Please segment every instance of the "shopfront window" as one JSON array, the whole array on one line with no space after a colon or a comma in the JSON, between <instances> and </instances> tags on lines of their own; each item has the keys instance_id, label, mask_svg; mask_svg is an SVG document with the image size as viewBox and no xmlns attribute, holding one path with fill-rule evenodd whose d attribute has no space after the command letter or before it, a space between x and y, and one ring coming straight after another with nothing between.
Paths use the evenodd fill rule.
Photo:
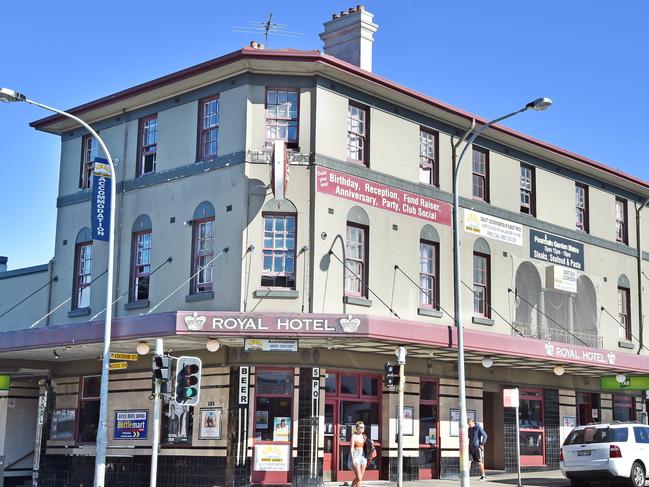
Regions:
<instances>
[{"instance_id":1,"label":"shopfront window","mask_svg":"<svg viewBox=\"0 0 649 487\"><path fill-rule=\"evenodd\" d=\"M539 389L522 389L520 397L519 419L521 458L521 466L539 466L545 464L544 453L544 439L545 435L543 418L544 414L543 391Z\"/></svg>"},{"instance_id":2,"label":"shopfront window","mask_svg":"<svg viewBox=\"0 0 649 487\"><path fill-rule=\"evenodd\" d=\"M634 404L633 397L621 395L613 394L613 421L631 421L635 420L634 408Z\"/></svg>"},{"instance_id":3,"label":"shopfront window","mask_svg":"<svg viewBox=\"0 0 649 487\"><path fill-rule=\"evenodd\" d=\"M96 441L97 431L99 419L99 403L101 376L91 376L82 378L82 391L79 410L78 443L92 443Z\"/></svg>"},{"instance_id":4,"label":"shopfront window","mask_svg":"<svg viewBox=\"0 0 649 487\"><path fill-rule=\"evenodd\" d=\"M438 383L435 381L422 379L420 383L419 428L419 479L432 479L438 477Z\"/></svg>"}]
</instances>

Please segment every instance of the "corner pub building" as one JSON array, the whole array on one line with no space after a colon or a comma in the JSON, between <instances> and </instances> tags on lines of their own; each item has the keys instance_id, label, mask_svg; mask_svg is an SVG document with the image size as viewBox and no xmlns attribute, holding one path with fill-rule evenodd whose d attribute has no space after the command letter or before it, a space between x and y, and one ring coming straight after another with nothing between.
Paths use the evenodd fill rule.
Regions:
<instances>
[{"instance_id":1,"label":"corner pub building","mask_svg":"<svg viewBox=\"0 0 649 487\"><path fill-rule=\"evenodd\" d=\"M459 472L457 336L454 324L451 213L454 145L474 120L478 126L486 120L372 74L373 15L358 5L324 23L324 51L270 50L257 44L69 110L95 126L119 163L117 168L115 297L112 352L144 355L109 374L107 486L148 483L152 434L151 351L157 337L174 356L197 355L203 360L200 404L186 409L165 404L158 486L320 485L353 478L347 466L352 424L363 419L379 453L367 472L366 479L395 479L397 394L383 387L383 367L400 344L407 348L404 437L405 479L453 478ZM515 421L519 421L522 471L558 468L560 445L572 426L592 422L644 418L644 376L649 368L642 314L648 255L640 247L649 237L649 223L641 208L649 196L649 184L604 165L496 125L470 146L460 182L462 281L469 414L487 429L486 468L507 471L515 470ZM0 393L0 447L7 485L19 485L33 476L38 486L86 486L93 478L106 282L107 244L90 239L92 159L98 154L96 139L63 117L51 116L31 123L34 128L62 138L55 255L48 264L29 268L0 271L0 369L6 386ZM503 407L503 388L520 387L520 417Z\"/></svg>"}]
</instances>

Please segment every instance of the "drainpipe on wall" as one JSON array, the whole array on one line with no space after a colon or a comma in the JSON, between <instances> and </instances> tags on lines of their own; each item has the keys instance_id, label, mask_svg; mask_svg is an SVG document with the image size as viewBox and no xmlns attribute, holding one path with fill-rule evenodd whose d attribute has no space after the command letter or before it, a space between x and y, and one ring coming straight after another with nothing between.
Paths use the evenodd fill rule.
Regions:
<instances>
[{"instance_id":1,"label":"drainpipe on wall","mask_svg":"<svg viewBox=\"0 0 649 487\"><path fill-rule=\"evenodd\" d=\"M647 198L642 205L638 208L636 203L636 232L637 254L637 271L638 293L639 324L639 345L637 354L640 354L643 347L643 334L644 322L643 317L642 268L642 258L641 235L641 223L640 214L641 212L649 202Z\"/></svg>"},{"instance_id":2,"label":"drainpipe on wall","mask_svg":"<svg viewBox=\"0 0 649 487\"><path fill-rule=\"evenodd\" d=\"M48 288L47 309L47 313L46 326L50 326L51 308L52 292L52 288L53 282L57 282L57 277L53 275L55 261L53 257L48 263L48 281L49 283Z\"/></svg>"}]
</instances>

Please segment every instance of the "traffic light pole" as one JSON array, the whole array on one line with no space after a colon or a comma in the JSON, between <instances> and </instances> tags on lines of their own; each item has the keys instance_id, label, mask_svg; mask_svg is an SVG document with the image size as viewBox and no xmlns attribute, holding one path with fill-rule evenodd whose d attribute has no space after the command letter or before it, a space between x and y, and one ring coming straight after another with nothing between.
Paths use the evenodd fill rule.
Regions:
<instances>
[{"instance_id":1,"label":"traffic light pole","mask_svg":"<svg viewBox=\"0 0 649 487\"><path fill-rule=\"evenodd\" d=\"M157 479L157 468L161 429L161 412L162 408L161 385L161 380L156 378L154 384L154 404L153 429L150 482L150 487L156 487ZM156 339L155 355L162 356L163 354L163 339Z\"/></svg>"},{"instance_id":2,"label":"traffic light pole","mask_svg":"<svg viewBox=\"0 0 649 487\"><path fill-rule=\"evenodd\" d=\"M406 348L400 345L397 349L397 361L399 365L398 399L398 436L397 440L398 444L397 484L397 487L403 487L403 428L404 406L405 378L405 370Z\"/></svg>"}]
</instances>

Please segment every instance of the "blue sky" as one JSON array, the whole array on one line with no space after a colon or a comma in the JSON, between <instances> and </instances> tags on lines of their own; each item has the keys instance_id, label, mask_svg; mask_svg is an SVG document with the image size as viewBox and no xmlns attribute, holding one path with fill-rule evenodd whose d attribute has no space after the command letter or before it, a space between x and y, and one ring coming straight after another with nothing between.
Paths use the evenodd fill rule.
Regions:
<instances>
[{"instance_id":1,"label":"blue sky","mask_svg":"<svg viewBox=\"0 0 649 487\"><path fill-rule=\"evenodd\" d=\"M644 96L649 78L649 1L633 0L615 3L580 0L515 1L511 0L448 2L426 0L368 1L364 3L379 25L374 46L374 72L468 111L490 118L502 115L541 95L553 98L555 105L543 114L525 113L506 122L510 127L649 181L649 168L645 150ZM0 43L5 49L0 64L0 87L11 87L42 103L66 109L244 47L254 36L232 31L232 27L267 18L272 11L274 20L304 34L297 39L271 38L270 45L275 48L320 49L322 25L333 13L355 5L346 1L249 0L245 3L195 0L187 3L166 1L52 2L26 0L1 24ZM34 131L27 123L49 114L26 104L0 104L0 255L8 256L10 269L45 263L53 256L60 143L55 136Z\"/></svg>"}]
</instances>

